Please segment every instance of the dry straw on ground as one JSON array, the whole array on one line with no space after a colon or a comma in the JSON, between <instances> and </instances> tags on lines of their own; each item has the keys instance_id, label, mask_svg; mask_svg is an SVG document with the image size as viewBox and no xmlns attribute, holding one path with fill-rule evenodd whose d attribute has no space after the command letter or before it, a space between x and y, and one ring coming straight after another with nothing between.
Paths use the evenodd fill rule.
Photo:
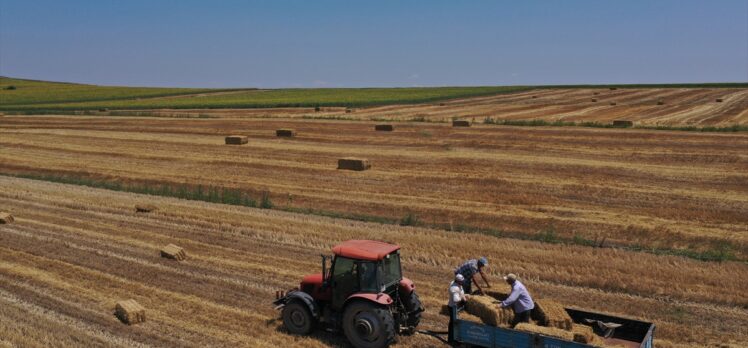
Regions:
<instances>
[{"instance_id":1,"label":"dry straw on ground","mask_svg":"<svg viewBox=\"0 0 748 348\"><path fill-rule=\"evenodd\" d=\"M179 261L186 259L186 254L182 248L173 244L170 244L166 246L161 250L161 257L172 259Z\"/></svg>"},{"instance_id":2,"label":"dry straw on ground","mask_svg":"<svg viewBox=\"0 0 748 348\"><path fill-rule=\"evenodd\" d=\"M466 304L465 308L467 312L480 318L486 325L508 327L513 319L513 311L508 308L501 308L498 300L488 296L484 296L474 295L469 298Z\"/></svg>"},{"instance_id":3,"label":"dry straw on ground","mask_svg":"<svg viewBox=\"0 0 748 348\"><path fill-rule=\"evenodd\" d=\"M471 125L470 121L466 120L453 120L452 122L452 126L455 127L470 127Z\"/></svg>"},{"instance_id":4,"label":"dry straw on ground","mask_svg":"<svg viewBox=\"0 0 748 348\"><path fill-rule=\"evenodd\" d=\"M564 330L552 327L547 327L539 326L534 324L526 323L520 323L514 328L517 330L526 332L535 333L547 336L558 338L569 341L573 341L574 337L574 333Z\"/></svg>"},{"instance_id":5,"label":"dry straw on ground","mask_svg":"<svg viewBox=\"0 0 748 348\"><path fill-rule=\"evenodd\" d=\"M14 217L9 213L5 212L0 212L0 224L9 224L13 222L14 221Z\"/></svg>"},{"instance_id":6,"label":"dry straw on ground","mask_svg":"<svg viewBox=\"0 0 748 348\"><path fill-rule=\"evenodd\" d=\"M292 137L296 136L296 131L293 129L280 129L276 130L276 136L279 137Z\"/></svg>"},{"instance_id":7,"label":"dry straw on ground","mask_svg":"<svg viewBox=\"0 0 748 348\"><path fill-rule=\"evenodd\" d=\"M338 169L350 170L359 171L367 170L371 168L371 164L368 159L348 158L342 158L338 160Z\"/></svg>"},{"instance_id":8,"label":"dry straw on ground","mask_svg":"<svg viewBox=\"0 0 748 348\"><path fill-rule=\"evenodd\" d=\"M394 129L393 125L389 124L379 124L375 125L375 130L378 131L393 131Z\"/></svg>"},{"instance_id":9,"label":"dry straw on ground","mask_svg":"<svg viewBox=\"0 0 748 348\"><path fill-rule=\"evenodd\" d=\"M547 299L540 299L535 302L534 314L539 323L544 326L554 327L565 330L571 330L572 326L572 319L561 304L555 301Z\"/></svg>"},{"instance_id":10,"label":"dry straw on ground","mask_svg":"<svg viewBox=\"0 0 748 348\"><path fill-rule=\"evenodd\" d=\"M225 139L225 144L230 145L238 145L247 144L248 142L248 136L232 135L231 136L227 136Z\"/></svg>"},{"instance_id":11,"label":"dry straw on ground","mask_svg":"<svg viewBox=\"0 0 748 348\"><path fill-rule=\"evenodd\" d=\"M143 322L146 320L145 312L145 308L138 303L132 299L123 301L117 302L115 309L116 316L123 322L129 325L131 325Z\"/></svg>"}]
</instances>

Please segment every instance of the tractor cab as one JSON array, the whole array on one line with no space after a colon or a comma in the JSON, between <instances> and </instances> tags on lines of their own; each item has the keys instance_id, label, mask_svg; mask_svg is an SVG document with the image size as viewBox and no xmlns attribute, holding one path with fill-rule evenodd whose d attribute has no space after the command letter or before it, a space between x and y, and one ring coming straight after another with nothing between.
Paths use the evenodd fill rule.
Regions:
<instances>
[{"instance_id":1,"label":"tractor cab","mask_svg":"<svg viewBox=\"0 0 748 348\"><path fill-rule=\"evenodd\" d=\"M401 283L402 277L399 246L373 241L352 240L341 244L333 248L334 256L329 273L324 269L327 260L323 255L323 288L329 287L331 292L331 307L335 310L341 309L350 296L356 294L383 294L391 292Z\"/></svg>"}]
</instances>

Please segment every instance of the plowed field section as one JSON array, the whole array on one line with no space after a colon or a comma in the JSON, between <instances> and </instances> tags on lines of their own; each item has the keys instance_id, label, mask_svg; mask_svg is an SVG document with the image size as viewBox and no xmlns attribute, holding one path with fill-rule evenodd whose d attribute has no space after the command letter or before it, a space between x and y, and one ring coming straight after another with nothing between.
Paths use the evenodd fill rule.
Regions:
<instances>
[{"instance_id":1,"label":"plowed field section","mask_svg":"<svg viewBox=\"0 0 748 348\"><path fill-rule=\"evenodd\" d=\"M498 287L498 274L512 271L520 275L536 297L551 298L575 306L652 320L658 325L656 337L684 345L732 343L736 346L748 344L748 296L744 290L748 268L743 262L707 263L670 256L660 256L616 250L546 244L469 234L464 235L442 231L356 222L282 212L185 201L0 176L0 210L10 210L17 217L14 224L0 226L0 343L21 346L177 346L320 347L345 343L324 332L305 339L285 334L270 303L276 290L294 287L304 274L319 271L319 253L327 253L332 245L346 239L361 238L385 240L402 245L404 273L414 280L427 309L422 328L443 331L447 320L436 313L443 303L452 268L462 260L480 254L493 260L489 273ZM122 325L113 314L115 301L132 297L147 309L147 322L134 326ZM183 263L160 258L158 250L169 242L183 246L189 257ZM405 337L399 347L436 347L441 343L425 336ZM135 213L134 205L145 202L157 205L159 210L149 214Z\"/></svg>"},{"instance_id":2,"label":"plowed field section","mask_svg":"<svg viewBox=\"0 0 748 348\"><path fill-rule=\"evenodd\" d=\"M605 240L605 244L699 251L720 250L745 261L748 239L748 135L568 128L527 128L488 126L456 130L445 125L398 124L394 133L374 132L372 123L247 120L204 120L25 117L6 117L0 120L0 174L61 175L124 183L219 186L238 189L256 197L266 190L276 208L386 218L395 221L410 215L422 226L435 226L456 231L477 230L507 236L527 238L547 237L581 241ZM349 156L369 158L374 169L363 172L337 171L336 159ZM223 145L224 134L249 134L250 144L239 146ZM273 135L276 128L296 128L297 138L281 139Z\"/></svg>"}]
</instances>

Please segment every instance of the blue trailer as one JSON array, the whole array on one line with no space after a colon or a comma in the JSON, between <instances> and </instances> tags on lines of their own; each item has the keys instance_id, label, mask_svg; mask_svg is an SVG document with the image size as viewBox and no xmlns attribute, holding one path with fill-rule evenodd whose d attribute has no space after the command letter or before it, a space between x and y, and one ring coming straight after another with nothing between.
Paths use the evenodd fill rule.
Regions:
<instances>
[{"instance_id":1,"label":"blue trailer","mask_svg":"<svg viewBox=\"0 0 748 348\"><path fill-rule=\"evenodd\" d=\"M488 348L591 348L595 346L547 336L541 334L531 333L505 328L491 326L466 320L460 320L458 311L453 319L453 325L455 340L463 345ZM598 321L621 324L621 326L615 329L610 338L603 338L607 345L611 345L634 348L654 348L653 337L655 325L651 323L625 318L574 309L566 308L573 322L579 324L584 323L586 319Z\"/></svg>"}]
</instances>

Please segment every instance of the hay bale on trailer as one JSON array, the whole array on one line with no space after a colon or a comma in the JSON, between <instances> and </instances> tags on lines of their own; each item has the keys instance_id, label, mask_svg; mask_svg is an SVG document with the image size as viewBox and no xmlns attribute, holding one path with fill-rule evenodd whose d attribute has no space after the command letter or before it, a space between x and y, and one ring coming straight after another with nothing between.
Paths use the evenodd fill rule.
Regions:
<instances>
[{"instance_id":1,"label":"hay bale on trailer","mask_svg":"<svg viewBox=\"0 0 748 348\"><path fill-rule=\"evenodd\" d=\"M225 144L230 145L238 145L247 144L248 142L248 136L232 135L230 136L226 136L225 139Z\"/></svg>"},{"instance_id":2,"label":"hay bale on trailer","mask_svg":"<svg viewBox=\"0 0 748 348\"><path fill-rule=\"evenodd\" d=\"M136 213L149 213L158 210L158 209L159 208L154 205L150 204L137 204L136 206L135 204L135 209Z\"/></svg>"},{"instance_id":3,"label":"hay bale on trailer","mask_svg":"<svg viewBox=\"0 0 748 348\"><path fill-rule=\"evenodd\" d=\"M539 324L544 326L553 327L565 330L571 330L573 321L562 305L555 301L546 299L543 299L535 301L535 307L532 313L534 319L538 320Z\"/></svg>"},{"instance_id":4,"label":"hay bale on trailer","mask_svg":"<svg viewBox=\"0 0 748 348\"><path fill-rule=\"evenodd\" d=\"M276 136L279 137L292 137L296 136L296 131L293 129L280 129L276 130Z\"/></svg>"},{"instance_id":5,"label":"hay bale on trailer","mask_svg":"<svg viewBox=\"0 0 748 348\"><path fill-rule=\"evenodd\" d=\"M394 129L393 125L391 124L378 124L376 125L375 126L375 131L393 131Z\"/></svg>"},{"instance_id":6,"label":"hay bale on trailer","mask_svg":"<svg viewBox=\"0 0 748 348\"><path fill-rule=\"evenodd\" d=\"M547 327L539 326L534 324L526 323L521 323L515 326L516 331L517 330L531 333L535 333L551 337L559 338L564 340L571 341L574 339L574 335L572 332L552 327Z\"/></svg>"},{"instance_id":7,"label":"hay bale on trailer","mask_svg":"<svg viewBox=\"0 0 748 348\"><path fill-rule=\"evenodd\" d=\"M612 125L614 126L612 127L617 127L624 128L633 127L634 123L633 121L623 120L614 120Z\"/></svg>"},{"instance_id":8,"label":"hay bale on trailer","mask_svg":"<svg viewBox=\"0 0 748 348\"><path fill-rule=\"evenodd\" d=\"M143 322L146 320L145 312L145 308L143 307L133 299L117 302L115 309L115 313L118 318L123 322L129 325L131 325Z\"/></svg>"},{"instance_id":9,"label":"hay bale on trailer","mask_svg":"<svg viewBox=\"0 0 748 348\"><path fill-rule=\"evenodd\" d=\"M181 261L186 258L186 254L182 248L173 244L169 244L160 251L161 257L172 259L177 261Z\"/></svg>"},{"instance_id":10,"label":"hay bale on trailer","mask_svg":"<svg viewBox=\"0 0 748 348\"><path fill-rule=\"evenodd\" d=\"M498 301L492 297L486 296L473 295L469 297L465 306L465 310L470 314L477 316L487 325L508 327L513 319L514 313L510 308L501 308Z\"/></svg>"},{"instance_id":11,"label":"hay bale on trailer","mask_svg":"<svg viewBox=\"0 0 748 348\"><path fill-rule=\"evenodd\" d=\"M719 103L719 102L723 102L723 99L721 98L717 98L715 101Z\"/></svg>"},{"instance_id":12,"label":"hay bale on trailer","mask_svg":"<svg viewBox=\"0 0 748 348\"><path fill-rule=\"evenodd\" d=\"M573 340L579 343L590 344L596 341L597 336L594 332L593 328L591 326L580 324L572 324L572 328L571 331L574 336Z\"/></svg>"},{"instance_id":13,"label":"hay bale on trailer","mask_svg":"<svg viewBox=\"0 0 748 348\"><path fill-rule=\"evenodd\" d=\"M0 224L9 224L14 222L14 218L10 213L4 212L0 212Z\"/></svg>"},{"instance_id":14,"label":"hay bale on trailer","mask_svg":"<svg viewBox=\"0 0 748 348\"><path fill-rule=\"evenodd\" d=\"M466 120L453 120L452 122L452 126L455 127L470 127L471 125L470 121Z\"/></svg>"},{"instance_id":15,"label":"hay bale on trailer","mask_svg":"<svg viewBox=\"0 0 748 348\"><path fill-rule=\"evenodd\" d=\"M370 164L369 160L365 159L352 158L348 157L349 158L342 158L338 160L338 169L360 171L367 170L371 168L371 164Z\"/></svg>"}]
</instances>

